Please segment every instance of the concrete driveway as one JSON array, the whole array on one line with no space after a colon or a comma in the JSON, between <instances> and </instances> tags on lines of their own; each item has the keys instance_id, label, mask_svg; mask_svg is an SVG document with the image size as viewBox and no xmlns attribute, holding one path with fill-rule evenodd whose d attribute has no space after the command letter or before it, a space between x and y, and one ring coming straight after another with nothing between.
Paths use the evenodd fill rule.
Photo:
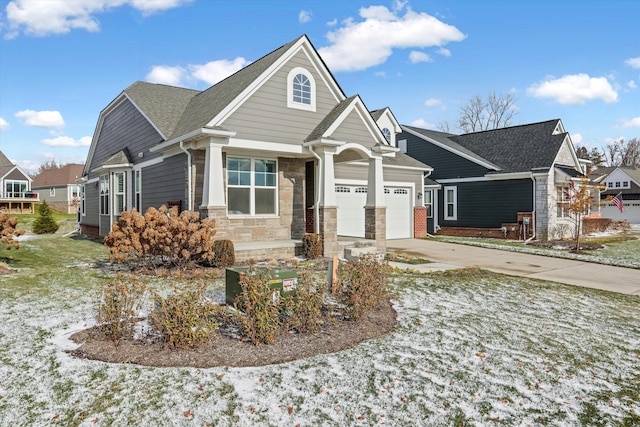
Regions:
<instances>
[{"instance_id":1,"label":"concrete driveway","mask_svg":"<svg viewBox=\"0 0 640 427\"><path fill-rule=\"evenodd\" d=\"M511 275L534 278L574 285L640 296L640 270L621 267L617 267L579 261L528 254L457 244L418 239L387 240L387 252L402 253L420 257L436 263L425 265L423 269L428 270L467 267L478 267L492 271ZM407 267L415 268L418 266L412 265ZM407 264L399 264L406 268Z\"/></svg>"}]
</instances>

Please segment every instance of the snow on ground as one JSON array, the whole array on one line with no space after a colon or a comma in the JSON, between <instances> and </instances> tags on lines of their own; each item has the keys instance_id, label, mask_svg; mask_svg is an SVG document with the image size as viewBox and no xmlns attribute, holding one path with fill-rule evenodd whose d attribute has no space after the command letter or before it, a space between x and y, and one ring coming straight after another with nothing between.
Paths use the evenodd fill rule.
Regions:
<instances>
[{"instance_id":1,"label":"snow on ground","mask_svg":"<svg viewBox=\"0 0 640 427\"><path fill-rule=\"evenodd\" d=\"M53 282L47 296L6 292L11 282L0 283L0 426L93 425L182 426L200 425L241 426L390 425L602 425L639 424L640 342L640 298L505 276L479 277L455 281L425 276L395 278L399 324L388 337L365 342L346 351L278 365L253 368L161 368L114 364L74 359L63 352L65 333L92 321L89 293Z\"/></svg>"}]
</instances>

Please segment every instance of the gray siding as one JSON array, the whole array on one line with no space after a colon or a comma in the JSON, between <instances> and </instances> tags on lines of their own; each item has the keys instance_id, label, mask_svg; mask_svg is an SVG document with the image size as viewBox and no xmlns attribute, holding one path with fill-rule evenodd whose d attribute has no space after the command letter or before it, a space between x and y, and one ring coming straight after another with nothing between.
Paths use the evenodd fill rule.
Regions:
<instances>
[{"instance_id":1,"label":"gray siding","mask_svg":"<svg viewBox=\"0 0 640 427\"><path fill-rule=\"evenodd\" d=\"M142 181L142 212L146 211L150 207L158 208L163 205L167 205L168 201L181 200L181 205L183 210L187 209L186 191L187 183L186 179L187 167L187 158L185 154L180 154L165 159L162 163L144 168L141 173ZM199 208L194 205L194 209Z\"/></svg>"},{"instance_id":2,"label":"gray siding","mask_svg":"<svg viewBox=\"0 0 640 427\"><path fill-rule=\"evenodd\" d=\"M373 137L364 124L362 120L354 110L349 115L340 125L331 136L331 138L343 141L359 143L365 147L370 148L375 144Z\"/></svg>"},{"instance_id":3,"label":"gray siding","mask_svg":"<svg viewBox=\"0 0 640 427\"><path fill-rule=\"evenodd\" d=\"M90 184L85 185L85 215L82 217L81 222L87 224L96 226L98 225L99 211L99 202L98 204L99 191L98 186L93 183L88 183ZM88 203L89 199L93 201L93 203Z\"/></svg>"},{"instance_id":4,"label":"gray siding","mask_svg":"<svg viewBox=\"0 0 640 427\"><path fill-rule=\"evenodd\" d=\"M6 176L3 179L10 180L28 181L28 177L22 173L17 168L12 171Z\"/></svg>"},{"instance_id":5,"label":"gray siding","mask_svg":"<svg viewBox=\"0 0 640 427\"><path fill-rule=\"evenodd\" d=\"M91 169L99 166L111 156L124 149L128 150L134 163L141 161L146 161L160 155L148 153L148 150L163 140L159 133L135 107L131 102L127 100L118 105L115 109L105 116L99 134L92 157L89 161ZM140 152L144 153L144 158L137 158ZM97 176L94 174L89 177Z\"/></svg>"},{"instance_id":6,"label":"gray siding","mask_svg":"<svg viewBox=\"0 0 640 427\"><path fill-rule=\"evenodd\" d=\"M517 212L531 212L533 208L533 182L529 179L516 180L469 182L454 184L443 184L443 186L457 186L457 221L444 220L444 191L438 191L438 204L439 226L448 227L501 228L502 223L517 223Z\"/></svg>"},{"instance_id":7,"label":"gray siding","mask_svg":"<svg viewBox=\"0 0 640 427\"><path fill-rule=\"evenodd\" d=\"M303 53L299 53L292 58L248 100L222 124L224 128L238 132L236 137L242 139L251 139L265 141L274 141L300 145L310 133L338 102L331 93L313 65ZM294 67L303 67L313 75L316 86L316 112L287 108L287 75Z\"/></svg>"}]
</instances>

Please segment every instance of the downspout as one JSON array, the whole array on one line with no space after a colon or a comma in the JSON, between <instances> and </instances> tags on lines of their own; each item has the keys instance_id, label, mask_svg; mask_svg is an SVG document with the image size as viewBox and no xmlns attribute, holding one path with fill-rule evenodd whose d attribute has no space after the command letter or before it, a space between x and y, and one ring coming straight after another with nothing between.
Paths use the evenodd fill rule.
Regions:
<instances>
[{"instance_id":1,"label":"downspout","mask_svg":"<svg viewBox=\"0 0 640 427\"><path fill-rule=\"evenodd\" d=\"M321 199L322 191L322 181L323 167L322 157L317 154L313 149L311 145L308 146L310 152L318 161L318 179L316 195L316 199L314 205L314 230L316 234L320 234L319 213L319 204Z\"/></svg>"},{"instance_id":2,"label":"downspout","mask_svg":"<svg viewBox=\"0 0 640 427\"><path fill-rule=\"evenodd\" d=\"M188 194L187 200L188 208L187 210L191 211L192 209L192 155L189 150L185 149L183 144L183 140L181 140L179 145L181 150L187 155L188 161L188 172L187 176Z\"/></svg>"},{"instance_id":3,"label":"downspout","mask_svg":"<svg viewBox=\"0 0 640 427\"><path fill-rule=\"evenodd\" d=\"M537 216L536 213L536 182L535 178L532 173L531 177L533 186L533 199L532 222L532 228L533 234L530 238L526 239L524 243L528 243L532 240L536 239L537 234L536 221Z\"/></svg>"}]
</instances>

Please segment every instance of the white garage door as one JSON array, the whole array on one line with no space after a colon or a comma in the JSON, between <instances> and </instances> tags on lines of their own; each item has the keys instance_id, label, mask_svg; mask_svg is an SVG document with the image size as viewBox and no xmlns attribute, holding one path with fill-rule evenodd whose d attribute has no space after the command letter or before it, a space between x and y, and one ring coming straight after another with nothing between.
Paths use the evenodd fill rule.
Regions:
<instances>
[{"instance_id":1,"label":"white garage door","mask_svg":"<svg viewBox=\"0 0 640 427\"><path fill-rule=\"evenodd\" d=\"M338 235L365 238L365 209L367 188L363 186L339 185L336 188L336 199L338 208L337 217L337 229ZM412 215L411 192L410 188L394 187L385 187L385 203L387 207L386 217L387 239L412 238Z\"/></svg>"},{"instance_id":2,"label":"white garage door","mask_svg":"<svg viewBox=\"0 0 640 427\"><path fill-rule=\"evenodd\" d=\"M618 208L610 202L605 202L601 207L601 211L602 217L611 219L615 221L620 221L625 220L632 224L640 224L640 200L624 200L624 211L621 213Z\"/></svg>"}]
</instances>

